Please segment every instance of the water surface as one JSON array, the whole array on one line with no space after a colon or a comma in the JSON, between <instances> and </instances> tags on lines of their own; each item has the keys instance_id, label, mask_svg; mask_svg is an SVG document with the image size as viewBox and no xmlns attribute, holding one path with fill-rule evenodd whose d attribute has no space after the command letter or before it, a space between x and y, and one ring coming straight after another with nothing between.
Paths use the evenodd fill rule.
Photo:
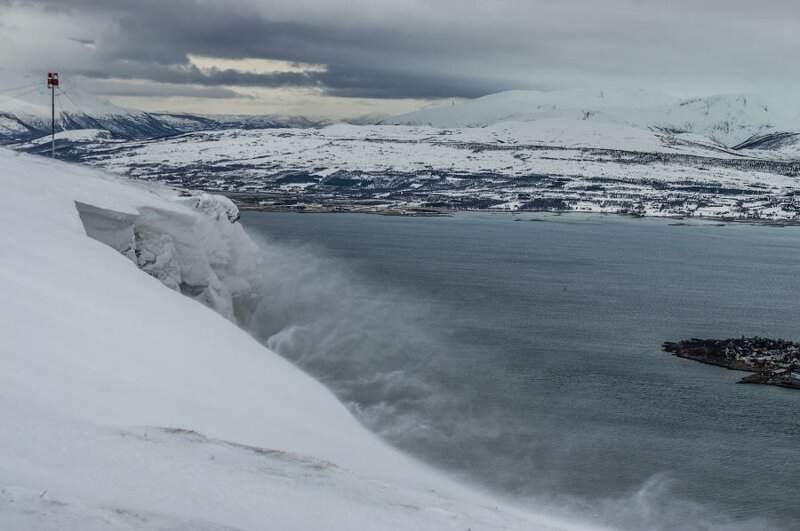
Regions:
<instances>
[{"instance_id":1,"label":"water surface","mask_svg":"<svg viewBox=\"0 0 800 531\"><path fill-rule=\"evenodd\" d=\"M800 228L702 224L675 226L663 220L635 220L618 217L463 215L447 218L404 218L341 214L244 213L242 220L249 233L266 239L275 259L273 280L266 283L275 303L258 316L253 329L263 340L325 382L371 427L399 446L483 485L522 498L548 501L624 527L689 528L700 524L800 527L800 392L772 387L735 384L743 374L675 358L660 351L661 342L692 337L729 337L757 335L800 340L800 276Z\"/></svg>"}]
</instances>

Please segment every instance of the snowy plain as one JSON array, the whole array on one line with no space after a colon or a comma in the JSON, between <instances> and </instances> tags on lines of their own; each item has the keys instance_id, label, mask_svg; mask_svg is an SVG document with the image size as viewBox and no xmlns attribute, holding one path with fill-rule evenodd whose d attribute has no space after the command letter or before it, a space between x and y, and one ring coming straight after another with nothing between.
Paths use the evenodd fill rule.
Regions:
<instances>
[{"instance_id":1,"label":"snowy plain","mask_svg":"<svg viewBox=\"0 0 800 531\"><path fill-rule=\"evenodd\" d=\"M129 256L86 235L88 228L75 205L89 205L112 220L151 219L154 211L160 214L158 228L188 253L178 257L179 278L186 268L213 273L224 284L256 263L249 241L224 201L188 197L168 188L138 183L80 166L0 150L0 290L2 294L0 384L0 529L206 529L587 529L588 525L566 522L506 503L460 484L390 448L364 429L326 388L260 344L220 314L175 290L139 269ZM224 267L226 260L237 263L232 270Z\"/></svg>"}]
</instances>

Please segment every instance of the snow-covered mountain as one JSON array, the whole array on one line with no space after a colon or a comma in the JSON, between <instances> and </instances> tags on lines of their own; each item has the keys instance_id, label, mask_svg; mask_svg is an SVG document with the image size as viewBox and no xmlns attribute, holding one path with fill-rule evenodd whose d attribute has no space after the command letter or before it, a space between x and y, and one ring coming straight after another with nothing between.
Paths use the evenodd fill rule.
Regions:
<instances>
[{"instance_id":1,"label":"snow-covered mountain","mask_svg":"<svg viewBox=\"0 0 800 531\"><path fill-rule=\"evenodd\" d=\"M185 113L177 113L160 112L151 114L180 132L190 132L206 130L237 129L269 129L292 128L304 128L317 127L321 125L326 125L329 121L315 120L300 116L258 115L200 115Z\"/></svg>"},{"instance_id":2,"label":"snow-covered mountain","mask_svg":"<svg viewBox=\"0 0 800 531\"><path fill-rule=\"evenodd\" d=\"M133 139L150 139L203 130L293 128L304 128L325 125L329 122L297 116L259 115L209 115L163 112L151 113L117 106L84 90L70 78L64 77L55 95L56 132L62 132L86 129L107 131L119 137ZM0 144L26 141L50 134L52 106L50 93L43 80L26 77L20 78L3 79L0 85Z\"/></svg>"},{"instance_id":3,"label":"snow-covered mountain","mask_svg":"<svg viewBox=\"0 0 800 531\"><path fill-rule=\"evenodd\" d=\"M662 94L640 91L578 91L558 92L512 91L453 105L425 110L388 120L395 125L328 125L300 118L257 116L203 116L177 113L145 114L173 133L156 139L140 130L139 139L104 127L60 132L56 138L56 157L104 167L116 172L193 188L237 194L237 200L253 208L402 211L460 210L465 209L579 211L800 222L800 184L800 122L791 107L766 97L722 96L679 101ZM13 148L36 154L50 153L49 137L28 138L30 131L23 128ZM122 119L105 104L89 100L100 115ZM17 113L22 114L27 105L17 101Z\"/></svg>"},{"instance_id":4,"label":"snow-covered mountain","mask_svg":"<svg viewBox=\"0 0 800 531\"><path fill-rule=\"evenodd\" d=\"M56 89L56 131L87 129L102 129L123 137L132 138L152 138L166 136L179 133L167 123L146 112L120 107L88 93L67 79L63 79L59 88ZM4 81L0 89L6 88L6 83L13 84L20 89L0 93L0 143L31 139L50 134L52 109L51 94L44 80L35 80L25 78L17 81Z\"/></svg>"},{"instance_id":5,"label":"snow-covered mountain","mask_svg":"<svg viewBox=\"0 0 800 531\"><path fill-rule=\"evenodd\" d=\"M773 132L800 131L800 106L791 106L772 98L763 96L725 95L680 100L662 94L636 90L572 90L547 92L537 91L512 91L495 94L453 105L430 108L390 118L383 123L414 125L430 125L436 127L479 127L509 121L531 121L554 118L564 118L625 125L674 133L692 133L702 135L732 148L756 135Z\"/></svg>"},{"instance_id":6,"label":"snow-covered mountain","mask_svg":"<svg viewBox=\"0 0 800 531\"><path fill-rule=\"evenodd\" d=\"M562 118L553 118L526 122L505 122L478 128L443 129L426 126L357 126L341 124L324 128L203 131L156 140L126 141L89 134L77 139L57 139L57 157L79 161L138 178L230 194L242 206L267 209L427 213L454 210L596 212L659 216L800 222L800 163L790 147L797 145L795 136L781 149L731 149L695 133L670 133L619 124ZM49 144L39 141L15 145L16 149L36 153L48 153Z\"/></svg>"},{"instance_id":7,"label":"snow-covered mountain","mask_svg":"<svg viewBox=\"0 0 800 531\"><path fill-rule=\"evenodd\" d=\"M780 160L800 160L800 132L776 132L756 135L747 141L736 147L738 151L749 155Z\"/></svg>"},{"instance_id":8,"label":"snow-covered mountain","mask_svg":"<svg viewBox=\"0 0 800 531\"><path fill-rule=\"evenodd\" d=\"M0 270L0 425L0 528L35 530L70 529L316 530L363 529L586 529L581 524L566 523L522 509L467 488L393 450L364 429L326 388L234 326L229 309L237 307L236 293L258 269L259 256L236 220L235 209L228 200L136 183L88 168L0 150L0 246L3 258Z\"/></svg>"},{"instance_id":9,"label":"snow-covered mountain","mask_svg":"<svg viewBox=\"0 0 800 531\"><path fill-rule=\"evenodd\" d=\"M563 91L508 91L452 105L430 108L394 117L374 115L351 119L348 123L360 125L386 124L395 125L421 125L443 128L483 127L504 122L526 122L555 119L577 120L626 126L678 135L697 134L726 147L735 147L750 140L768 135L800 132L800 108L766 96L725 95L680 100L661 93L638 90L582 90ZM209 115L167 112L151 113L119 107L84 91L67 79L56 92L57 131L84 129L104 129L121 137L135 139L155 138L190 132L235 129L315 128L330 125L330 120L314 120L299 116L257 115ZM46 135L50 132L50 95L43 82L27 88L24 82L20 90L5 94L0 89L0 143L20 142Z\"/></svg>"}]
</instances>

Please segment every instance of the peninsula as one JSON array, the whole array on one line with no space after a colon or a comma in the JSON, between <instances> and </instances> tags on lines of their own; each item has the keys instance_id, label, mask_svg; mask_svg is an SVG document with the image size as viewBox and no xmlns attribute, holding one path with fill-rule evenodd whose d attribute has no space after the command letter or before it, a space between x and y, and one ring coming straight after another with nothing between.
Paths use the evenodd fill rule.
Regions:
<instances>
[{"instance_id":1,"label":"peninsula","mask_svg":"<svg viewBox=\"0 0 800 531\"><path fill-rule=\"evenodd\" d=\"M772 339L757 337L747 338L743 337L736 339L700 339L694 338L678 342L666 342L662 344L663 350L679 357L730 369L756 373L740 379L739 383L750 383L774 385L789 388L800 389L800 344L780 339Z\"/></svg>"}]
</instances>

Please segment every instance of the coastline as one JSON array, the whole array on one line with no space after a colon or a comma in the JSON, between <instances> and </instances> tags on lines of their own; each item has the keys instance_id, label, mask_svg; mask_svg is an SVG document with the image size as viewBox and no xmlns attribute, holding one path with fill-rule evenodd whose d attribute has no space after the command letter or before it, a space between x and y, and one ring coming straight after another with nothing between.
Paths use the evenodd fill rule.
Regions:
<instances>
[{"instance_id":1,"label":"coastline","mask_svg":"<svg viewBox=\"0 0 800 531\"><path fill-rule=\"evenodd\" d=\"M663 342L662 349L666 352L681 358L732 370L753 373L740 379L737 383L773 385L793 389L800 389L800 379L796 370L800 363L800 346L790 341L778 340L757 337L751 338L743 338L719 340L694 338L678 342Z\"/></svg>"},{"instance_id":2,"label":"coastline","mask_svg":"<svg viewBox=\"0 0 800 531\"><path fill-rule=\"evenodd\" d=\"M751 226L764 226L780 228L800 226L800 220L774 220L768 219L734 218L727 216L643 215L624 212L581 211L575 210L500 210L478 209L452 209L405 207L375 207L355 205L319 205L301 206L279 205L259 205L242 201L236 196L240 194L208 189L208 193L222 195L232 200L241 212L275 212L305 214L362 214L401 217L452 217L465 214L520 216L529 215L567 216L612 217L670 222L671 226L691 226L696 224L724 226L746 225ZM544 221L538 218L527 219L520 218L514 221Z\"/></svg>"}]
</instances>

